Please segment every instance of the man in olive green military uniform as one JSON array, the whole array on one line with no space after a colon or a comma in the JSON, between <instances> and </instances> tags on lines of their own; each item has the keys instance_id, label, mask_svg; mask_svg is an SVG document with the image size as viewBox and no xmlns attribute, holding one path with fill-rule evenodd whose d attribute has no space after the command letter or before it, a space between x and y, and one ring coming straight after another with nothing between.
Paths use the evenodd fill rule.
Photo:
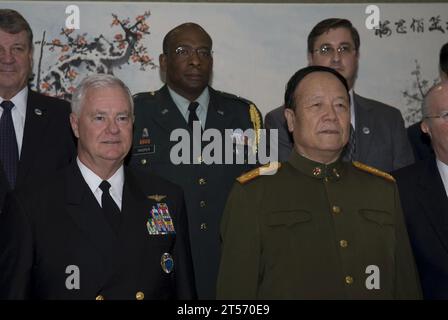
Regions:
<instances>
[{"instance_id":1,"label":"man in olive green military uniform","mask_svg":"<svg viewBox=\"0 0 448 320\"><path fill-rule=\"evenodd\" d=\"M220 252L219 227L226 200L236 177L256 166L250 163L228 164L208 163L199 156L194 157L194 150L190 152L192 162L177 164L172 159L172 152L179 144L177 139L172 140L172 133L180 130L188 133L189 138L202 130L206 132L214 131L223 136L226 129L242 129L232 135L236 147L242 147L247 152L253 152L258 144L241 132L251 128L256 132L262 125L260 112L251 102L233 95L217 91L209 86L213 63L212 48L212 39L202 27L193 23L185 23L168 32L163 41L163 52L160 56L160 67L166 78L166 85L156 92L139 93L134 97L135 109L134 142L131 160L131 165L153 172L183 187L185 195L197 292L200 299L215 299L216 282L219 265ZM202 149L212 143L202 141Z\"/></svg>"},{"instance_id":2,"label":"man in olive green military uniform","mask_svg":"<svg viewBox=\"0 0 448 320\"><path fill-rule=\"evenodd\" d=\"M419 282L404 222L396 185L390 175L358 163L343 163L339 155L348 141L350 124L350 104L347 83L339 73L327 67L314 66L299 70L288 82L285 98L287 124L294 137L295 149L288 160L272 175L257 176L257 171L240 176L229 197L221 224L222 246L222 255L217 288L217 299L417 299L421 297Z\"/></svg>"}]
</instances>

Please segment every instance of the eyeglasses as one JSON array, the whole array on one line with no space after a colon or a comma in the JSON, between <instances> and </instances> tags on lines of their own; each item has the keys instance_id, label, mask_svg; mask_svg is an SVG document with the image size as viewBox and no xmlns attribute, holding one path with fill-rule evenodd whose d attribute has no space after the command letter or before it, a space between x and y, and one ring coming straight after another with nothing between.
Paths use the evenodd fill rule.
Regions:
<instances>
[{"instance_id":1,"label":"eyeglasses","mask_svg":"<svg viewBox=\"0 0 448 320\"><path fill-rule=\"evenodd\" d=\"M327 56L334 55L335 51L335 50L341 55L349 55L355 51L357 50L352 46L348 44L345 44L340 46L336 49L333 47L329 45L323 45L319 48L318 49L314 49L313 52L317 52L321 55L323 56Z\"/></svg>"},{"instance_id":2,"label":"eyeglasses","mask_svg":"<svg viewBox=\"0 0 448 320\"><path fill-rule=\"evenodd\" d=\"M189 46L179 46L174 51L176 55L177 56L181 58L187 58L192 56L194 52L198 55L199 58L203 59L207 59L211 57L213 53L211 49L203 47L201 48L193 48Z\"/></svg>"},{"instance_id":3,"label":"eyeglasses","mask_svg":"<svg viewBox=\"0 0 448 320\"><path fill-rule=\"evenodd\" d=\"M448 122L448 110L444 111L443 111L438 115L428 115L423 118L425 118L429 119L430 118L441 118L443 121Z\"/></svg>"}]
</instances>

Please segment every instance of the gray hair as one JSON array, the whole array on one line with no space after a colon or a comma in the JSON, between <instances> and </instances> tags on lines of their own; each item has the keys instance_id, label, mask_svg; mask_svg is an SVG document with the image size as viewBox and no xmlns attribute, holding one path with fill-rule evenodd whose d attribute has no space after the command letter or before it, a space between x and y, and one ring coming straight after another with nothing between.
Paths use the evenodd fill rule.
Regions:
<instances>
[{"instance_id":1,"label":"gray hair","mask_svg":"<svg viewBox=\"0 0 448 320\"><path fill-rule=\"evenodd\" d=\"M126 93L131 107L131 111L133 115L134 107L133 99L129 88L120 79L112 75L106 74L94 74L86 77L82 80L76 89L72 97L71 106L72 112L78 115L80 114L83 103L88 90L96 88L101 88L120 87Z\"/></svg>"}]
</instances>

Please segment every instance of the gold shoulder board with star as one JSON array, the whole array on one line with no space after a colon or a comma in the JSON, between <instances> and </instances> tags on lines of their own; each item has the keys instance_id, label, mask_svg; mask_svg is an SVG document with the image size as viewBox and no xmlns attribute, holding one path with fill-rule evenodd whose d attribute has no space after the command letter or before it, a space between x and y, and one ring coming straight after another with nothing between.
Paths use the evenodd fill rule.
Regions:
<instances>
[{"instance_id":1,"label":"gold shoulder board with star","mask_svg":"<svg viewBox=\"0 0 448 320\"><path fill-rule=\"evenodd\" d=\"M267 164L249 171L243 174L237 178L238 179L236 180L242 184L244 184L248 182L261 175L267 175L277 170L281 167L281 163L277 162L274 162Z\"/></svg>"},{"instance_id":2,"label":"gold shoulder board with star","mask_svg":"<svg viewBox=\"0 0 448 320\"><path fill-rule=\"evenodd\" d=\"M355 167L361 170L372 174L383 178L392 182L396 182L395 181L394 177L387 173L375 168L362 163L357 161L353 161L355 162L352 162Z\"/></svg>"}]
</instances>

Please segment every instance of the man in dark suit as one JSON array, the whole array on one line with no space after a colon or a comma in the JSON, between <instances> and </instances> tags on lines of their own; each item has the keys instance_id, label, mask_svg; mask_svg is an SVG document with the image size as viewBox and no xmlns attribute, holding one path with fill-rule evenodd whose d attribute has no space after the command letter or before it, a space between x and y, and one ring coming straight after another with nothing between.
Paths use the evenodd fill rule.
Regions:
<instances>
[{"instance_id":1,"label":"man in dark suit","mask_svg":"<svg viewBox=\"0 0 448 320\"><path fill-rule=\"evenodd\" d=\"M448 191L448 81L444 81L431 89L425 97L422 112L423 116L422 129L430 137L435 153L435 157L430 157L393 173L398 183L400 197L408 228L408 232L419 272L424 296L427 299L448 299L448 199L447 195Z\"/></svg>"},{"instance_id":2,"label":"man in dark suit","mask_svg":"<svg viewBox=\"0 0 448 320\"><path fill-rule=\"evenodd\" d=\"M256 133L262 124L260 113L252 103L236 96L214 90L209 85L213 62L212 51L212 39L202 27L193 23L185 23L171 30L165 37L163 43L163 52L160 56L161 71L166 75L166 85L157 91L137 94L134 99L136 120L134 134L134 143L131 161L132 165L158 174L179 185L184 189L189 220L190 235L197 290L200 299L213 299L215 295L215 287L220 255L219 225L223 209L230 189L235 178L251 167L247 158L239 164L228 164L228 155L232 161L237 156L248 156L256 153L257 143L251 136L243 131L250 128ZM205 150L213 144L196 139L196 135L212 133L218 135L218 139L225 137L225 129L242 129L232 133L228 140L233 141L232 150L227 154L220 143L214 153L223 163L208 161ZM188 136L178 143L177 133ZM182 150L177 149L183 141L187 146ZM195 146L190 147L197 142L199 154L194 153ZM242 147L238 155L231 153L239 151L234 146ZM179 162L180 153L185 161ZM212 139L215 144L217 139Z\"/></svg>"},{"instance_id":3,"label":"man in dark suit","mask_svg":"<svg viewBox=\"0 0 448 320\"><path fill-rule=\"evenodd\" d=\"M351 109L351 119L352 133L343 158L348 161L353 160L359 161L387 172L412 164L414 160L412 151L407 137L403 119L399 110L374 100L368 99L358 95L353 91L358 69L360 41L358 33L349 20L332 18L321 21L313 28L308 37L308 59L309 65L318 65L330 67L341 73L346 79L350 87ZM279 159L284 162L290 153L293 145L292 137L287 130L283 105L267 114L265 120L266 129L278 129L279 140L278 145Z\"/></svg>"},{"instance_id":4,"label":"man in dark suit","mask_svg":"<svg viewBox=\"0 0 448 320\"><path fill-rule=\"evenodd\" d=\"M7 198L4 211L0 218L0 299L21 299L25 298L48 299L195 299L194 277L189 244L187 217L185 211L182 190L164 179L123 167L123 160L132 146L133 104L129 89L118 79L109 75L94 75L84 79L73 96L70 120L75 135L78 139L78 157L75 161L42 184L40 188L30 192L16 191Z\"/></svg>"},{"instance_id":5,"label":"man in dark suit","mask_svg":"<svg viewBox=\"0 0 448 320\"><path fill-rule=\"evenodd\" d=\"M33 51L32 32L29 25L23 17L16 11L7 9L0 9L0 130L1 134L0 145L0 212L3 205L4 198L7 192L34 182L38 184L44 181L57 170L67 165L75 154L74 140L69 123L70 106L67 102L39 94L28 89L27 84L31 72Z\"/></svg>"},{"instance_id":6,"label":"man in dark suit","mask_svg":"<svg viewBox=\"0 0 448 320\"><path fill-rule=\"evenodd\" d=\"M421 127L422 121L420 121L408 127L407 131L409 138L411 144L413 149L416 161L425 159L434 156L434 151L431 145L431 141L428 135L422 131ZM440 78L442 82L448 80L448 42L442 46L439 55L439 68Z\"/></svg>"}]
</instances>

